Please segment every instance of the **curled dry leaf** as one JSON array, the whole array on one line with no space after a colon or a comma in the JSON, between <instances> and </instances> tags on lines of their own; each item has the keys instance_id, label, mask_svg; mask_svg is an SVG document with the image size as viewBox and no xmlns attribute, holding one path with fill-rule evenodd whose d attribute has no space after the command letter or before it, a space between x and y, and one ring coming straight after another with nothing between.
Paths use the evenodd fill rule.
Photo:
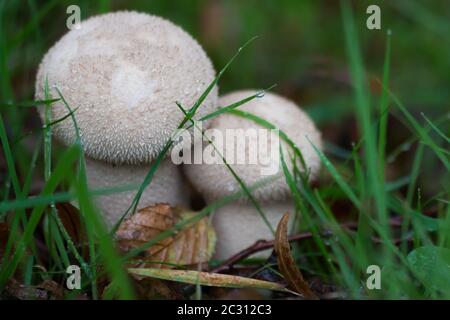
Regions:
<instances>
[{"instance_id":1,"label":"curled dry leaf","mask_svg":"<svg viewBox=\"0 0 450 320\"><path fill-rule=\"evenodd\" d=\"M276 232L274 248L277 254L277 260L280 271L283 275L288 283L289 287L308 299L317 299L317 296L313 293L308 284L304 279L302 274L296 265L291 253L290 246L288 239L288 226L289 214L285 213L278 224Z\"/></svg>"},{"instance_id":2,"label":"curled dry leaf","mask_svg":"<svg viewBox=\"0 0 450 320\"><path fill-rule=\"evenodd\" d=\"M187 225L173 236L167 237L145 250L143 258L147 266L150 262L152 267L166 268L170 268L176 265L188 266L206 262L211 258L214 249L216 236L213 229L210 225L207 216L191 224ZM172 208L166 204L156 204L156 205L144 208L123 221L116 234L119 246L121 250L126 252L139 247L155 238L160 233L171 228L176 224L181 222L194 216L195 212L186 211L180 208Z\"/></svg>"},{"instance_id":3,"label":"curled dry leaf","mask_svg":"<svg viewBox=\"0 0 450 320\"><path fill-rule=\"evenodd\" d=\"M148 277L191 284L199 284L205 286L232 288L252 288L265 289L285 292L294 293L287 289L282 285L278 283L255 279L231 275L196 271L192 270L172 270L152 268L129 268L128 271L132 274L141 277Z\"/></svg>"}]
</instances>

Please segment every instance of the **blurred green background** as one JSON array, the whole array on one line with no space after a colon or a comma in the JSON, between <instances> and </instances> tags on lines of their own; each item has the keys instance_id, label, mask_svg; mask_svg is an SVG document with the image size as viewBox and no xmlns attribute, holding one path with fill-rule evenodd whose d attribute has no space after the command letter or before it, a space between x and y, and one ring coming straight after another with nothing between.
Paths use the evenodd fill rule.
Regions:
<instances>
[{"instance_id":1,"label":"blurred green background","mask_svg":"<svg viewBox=\"0 0 450 320\"><path fill-rule=\"evenodd\" d=\"M33 100L35 76L38 64L47 50L66 32L67 7L72 4L80 6L82 19L104 12L120 10L137 10L165 17L184 28L198 40L210 56L217 70L221 69L240 46L253 36L260 37L245 50L220 81L220 93L249 88L264 88L276 83L275 92L285 95L300 104L314 119L324 135L330 155L344 157L358 136L354 110L339 1L260 0L230 1L170 1L164 0L130 1L123 0L103 1L41 1L35 0L9 1L1 0L0 5L0 36L1 102ZM449 110L450 64L450 6L447 0L417 1L402 0L390 1L361 1L352 1L364 60L372 94L377 98L381 90L376 78L381 78L387 30L392 30L391 89L399 96L412 114L420 118L420 112L425 112L429 118L440 117ZM392 116L389 121L387 151L397 165L388 168L392 178L400 178L408 173L410 163L407 140L411 135L401 122ZM25 133L40 127L40 123L34 108L7 110L3 108L9 130ZM381 30L367 30L366 25L366 9L372 3L381 7ZM433 159L428 161L426 156L424 164L432 168L423 183L431 194L440 175ZM19 172L27 169L25 155L19 164ZM1 160L2 173L6 164Z\"/></svg>"}]
</instances>

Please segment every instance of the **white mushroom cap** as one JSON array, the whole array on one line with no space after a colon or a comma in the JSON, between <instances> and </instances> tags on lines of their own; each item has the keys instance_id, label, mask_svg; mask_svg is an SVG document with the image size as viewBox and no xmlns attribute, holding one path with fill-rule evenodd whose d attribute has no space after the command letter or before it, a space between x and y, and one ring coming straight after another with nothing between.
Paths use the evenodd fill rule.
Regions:
<instances>
[{"instance_id":1,"label":"white mushroom cap","mask_svg":"<svg viewBox=\"0 0 450 320\"><path fill-rule=\"evenodd\" d=\"M199 44L181 28L162 18L142 13L124 11L92 17L82 22L79 29L73 29L61 38L46 54L39 68L36 83L36 98L40 100L44 99L45 82L47 77L53 99L59 97L55 87L59 89L72 109L78 108L75 114L82 137L86 155L94 159L115 163L125 163L130 164L149 163L157 156L171 136L184 116L174 102L179 101L186 107L191 107L216 75L209 59ZM75 136L72 120L69 118L54 126L54 135L65 144L73 143ZM199 117L214 110L217 100L217 88L214 88L197 112ZM69 112L60 100L52 105L52 120L60 119ZM40 111L42 118L44 113L42 107Z\"/></svg>"},{"instance_id":2,"label":"white mushroom cap","mask_svg":"<svg viewBox=\"0 0 450 320\"><path fill-rule=\"evenodd\" d=\"M271 93L267 93L261 98L256 98L238 108L256 115L266 120L282 131L295 143L302 153L306 166L310 172L310 180L317 176L320 166L320 159L308 140L320 149L322 145L320 133L306 113L299 108L296 104L278 95ZM198 190L210 201L214 200L241 190L240 186L229 170L222 162L218 164L193 164L184 166L187 176ZM279 200L286 199L290 193L289 188L283 175L282 165L279 159L279 153L276 153L277 159L270 157L270 152L263 148L258 148L256 152L265 157L269 157L272 163L279 166L279 170L275 175L281 175L280 178L264 186L254 190L253 195L257 200ZM233 129L264 128L254 121L235 115L225 113L214 118L210 124L210 129L219 129L225 137L227 129ZM270 178L270 175L263 175L264 166L260 164L230 164L238 176L250 187L264 178ZM230 93L219 98L219 105L225 106L241 100L258 92L255 89ZM290 158L291 150L280 137L280 143L283 147L285 161L289 168L293 166ZM250 150L249 146L258 142L246 140L245 144L246 150L245 159L249 159ZM224 146L224 157L228 155L225 141ZM303 167L299 164L298 169L303 172ZM270 145L270 134L267 140Z\"/></svg>"},{"instance_id":3,"label":"white mushroom cap","mask_svg":"<svg viewBox=\"0 0 450 320\"><path fill-rule=\"evenodd\" d=\"M188 207L189 203L189 189L187 189L182 177L181 168L173 164L170 159L166 159L161 162L156 171L151 183L144 191L142 195L137 209L156 204L161 202L170 204L172 206L179 206ZM115 165L104 162L86 158L86 170L90 189L98 189L132 185L141 185L152 164L144 165ZM105 220L109 226L113 226L121 217L131 204L137 192L137 188L136 190L99 196L95 199L98 207L103 212Z\"/></svg>"}]
</instances>

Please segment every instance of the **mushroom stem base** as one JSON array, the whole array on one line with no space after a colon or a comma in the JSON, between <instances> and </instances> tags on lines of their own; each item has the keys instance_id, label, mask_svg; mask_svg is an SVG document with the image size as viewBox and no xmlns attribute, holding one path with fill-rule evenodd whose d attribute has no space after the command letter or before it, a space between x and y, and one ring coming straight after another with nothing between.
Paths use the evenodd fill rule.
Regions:
<instances>
[{"instance_id":1,"label":"mushroom stem base","mask_svg":"<svg viewBox=\"0 0 450 320\"><path fill-rule=\"evenodd\" d=\"M187 207L189 203L189 196L190 192L188 187L185 183L179 167L173 164L169 159L164 159L157 169L150 184L144 191L138 205L138 209L159 203L167 203L172 206L180 206ZM145 165L114 165L104 162L86 158L86 169L89 187L92 189L98 189L133 185L140 186L151 167L151 164ZM138 190L138 186L136 190L95 197L96 205L101 211L108 226L113 226L121 217L131 204Z\"/></svg>"},{"instance_id":2,"label":"mushroom stem base","mask_svg":"<svg viewBox=\"0 0 450 320\"><path fill-rule=\"evenodd\" d=\"M214 212L213 219L213 224L218 238L214 257L220 260L224 260L252 245L258 240L274 240L274 235L265 222L259 213L251 204L233 203L220 208ZM276 230L279 221L284 213L289 212L291 217L289 222L291 231L294 218L294 207L291 201L287 200L282 202L260 203L262 210L273 229ZM252 257L263 258L267 258L270 254L271 250L266 250L252 255Z\"/></svg>"}]
</instances>

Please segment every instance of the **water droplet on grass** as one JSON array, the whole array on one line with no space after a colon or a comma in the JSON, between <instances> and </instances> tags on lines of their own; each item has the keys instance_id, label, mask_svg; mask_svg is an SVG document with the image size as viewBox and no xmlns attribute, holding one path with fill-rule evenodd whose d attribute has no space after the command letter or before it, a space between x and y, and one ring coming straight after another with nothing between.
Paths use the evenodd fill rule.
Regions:
<instances>
[{"instance_id":1,"label":"water droplet on grass","mask_svg":"<svg viewBox=\"0 0 450 320\"><path fill-rule=\"evenodd\" d=\"M258 98L263 98L265 95L266 94L265 90L263 90L261 91L256 94L257 99Z\"/></svg>"}]
</instances>

